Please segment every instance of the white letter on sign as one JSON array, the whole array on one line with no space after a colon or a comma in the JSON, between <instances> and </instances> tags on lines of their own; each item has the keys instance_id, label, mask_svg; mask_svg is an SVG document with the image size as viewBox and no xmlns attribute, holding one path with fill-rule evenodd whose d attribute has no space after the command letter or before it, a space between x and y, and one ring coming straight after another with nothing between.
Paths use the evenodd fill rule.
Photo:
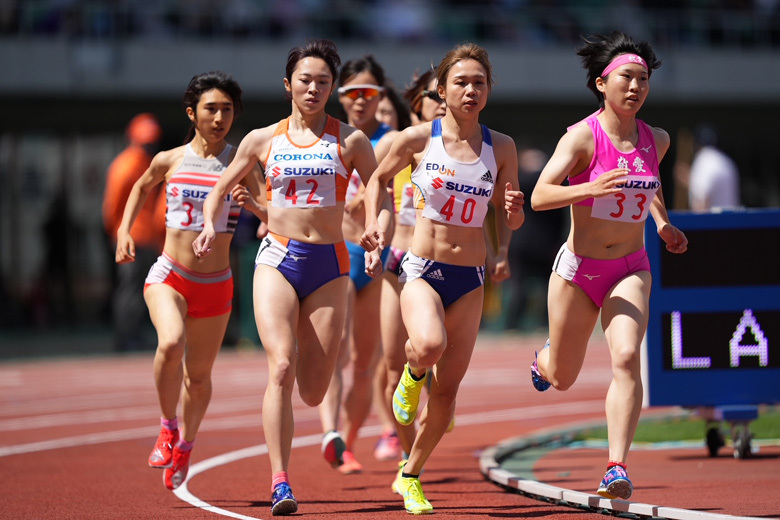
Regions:
<instances>
[{"instance_id":1,"label":"white letter on sign","mask_svg":"<svg viewBox=\"0 0 780 520\"><path fill-rule=\"evenodd\" d=\"M759 366L764 367L768 365L768 342L762 331L759 323L757 322L750 309L746 309L729 343L730 349L730 363L731 367L738 367L740 364L740 357L745 356L759 356ZM759 344L753 345L744 345L740 344L748 327Z\"/></svg>"},{"instance_id":2,"label":"white letter on sign","mask_svg":"<svg viewBox=\"0 0 780 520\"><path fill-rule=\"evenodd\" d=\"M672 327L672 367L675 369L694 369L709 368L711 365L711 358L707 357L703 357L683 358L683 352L681 314L678 310L671 313Z\"/></svg>"}]
</instances>

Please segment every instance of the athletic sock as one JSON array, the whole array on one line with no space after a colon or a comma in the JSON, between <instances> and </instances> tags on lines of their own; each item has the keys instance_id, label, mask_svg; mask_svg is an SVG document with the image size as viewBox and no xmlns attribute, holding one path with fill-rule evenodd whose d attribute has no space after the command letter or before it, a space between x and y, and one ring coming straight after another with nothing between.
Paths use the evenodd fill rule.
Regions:
<instances>
[{"instance_id":1,"label":"athletic sock","mask_svg":"<svg viewBox=\"0 0 780 520\"><path fill-rule=\"evenodd\" d=\"M278 484L283 482L289 484L288 475L286 471L280 471L282 472L275 473L272 478L272 492Z\"/></svg>"},{"instance_id":2,"label":"athletic sock","mask_svg":"<svg viewBox=\"0 0 780 520\"><path fill-rule=\"evenodd\" d=\"M162 428L169 430L178 430L178 422L177 417L173 417L175 418L169 420L163 417L161 417L161 424Z\"/></svg>"},{"instance_id":3,"label":"athletic sock","mask_svg":"<svg viewBox=\"0 0 780 520\"><path fill-rule=\"evenodd\" d=\"M415 381L419 381L423 379L427 373L428 372L424 372L421 376L417 376L412 372L411 367L407 366L408 372L411 378Z\"/></svg>"},{"instance_id":4,"label":"athletic sock","mask_svg":"<svg viewBox=\"0 0 780 520\"><path fill-rule=\"evenodd\" d=\"M177 444L177 448L178 447L180 451L191 451L194 445L194 440L191 442L186 441L182 437Z\"/></svg>"}]
</instances>

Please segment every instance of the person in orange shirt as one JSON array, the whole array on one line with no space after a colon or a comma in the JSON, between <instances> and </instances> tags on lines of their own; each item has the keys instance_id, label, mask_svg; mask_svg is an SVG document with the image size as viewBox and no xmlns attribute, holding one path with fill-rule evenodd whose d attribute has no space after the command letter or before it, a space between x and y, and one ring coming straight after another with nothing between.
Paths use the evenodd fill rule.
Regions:
<instances>
[{"instance_id":1,"label":"person in orange shirt","mask_svg":"<svg viewBox=\"0 0 780 520\"><path fill-rule=\"evenodd\" d=\"M136 262L117 265L111 305L115 336L115 348L119 351L144 350L154 348L156 344L142 291L146 275L162 249L165 236L165 198L160 184L140 211L131 231L136 243ZM126 129L127 147L117 155L108 167L103 204L103 217L104 227L111 242L112 252L116 249L117 239L116 234L127 199L134 184L150 165L153 156L157 151L162 135L162 129L156 117L148 113L141 113L132 118Z\"/></svg>"}]
</instances>

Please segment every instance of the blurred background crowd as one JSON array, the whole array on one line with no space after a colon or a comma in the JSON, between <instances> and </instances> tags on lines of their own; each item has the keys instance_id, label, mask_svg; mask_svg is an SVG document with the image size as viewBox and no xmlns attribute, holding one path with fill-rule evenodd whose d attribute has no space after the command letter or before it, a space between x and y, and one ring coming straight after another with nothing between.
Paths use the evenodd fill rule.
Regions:
<instances>
[{"instance_id":1,"label":"blurred background crowd","mask_svg":"<svg viewBox=\"0 0 780 520\"><path fill-rule=\"evenodd\" d=\"M3 0L0 4L0 35L45 35L66 38L120 39L141 38L160 40L191 37L248 40L300 39L315 34L341 41L380 42L404 41L429 42L476 39L485 42L514 42L537 45L576 43L580 35L609 24L619 23L625 32L651 40L657 45L771 47L780 46L780 10L776 0L504 0L121 0ZM628 26L622 21L634 18L634 23Z\"/></svg>"},{"instance_id":2,"label":"blurred background crowd","mask_svg":"<svg viewBox=\"0 0 780 520\"><path fill-rule=\"evenodd\" d=\"M0 129L0 356L24 355L42 336L68 350L91 341L120 350L129 348L111 344L113 295L118 282L110 236L104 227L104 196L110 164L128 144L128 123L139 113L153 114L160 128L156 149L167 149L182 143L188 124L179 97L192 75L219 68L233 75L244 88L244 108L228 140L236 145L248 130L275 122L290 112L281 87L287 50L311 38L326 37L337 42L343 61L372 52L399 89L416 73L440 60L447 48L461 41L474 41L488 48L498 81L482 119L489 126L514 137L518 145L521 185L528 195L563 129L595 110L595 99L585 87L585 74L573 53L581 35L618 29L651 43L665 63L652 77L652 92L639 117L670 132L673 146L660 167L668 207L679 210L696 209L693 196L705 189L694 160L702 146L710 147L704 171L712 173L721 153L735 183L735 207L748 208L780 206L780 179L777 173L776 128L780 110L780 0L275 0L0 0L0 91L6 106ZM552 255L563 240L567 211L534 214L527 206L528 220L512 241L513 279L488 291L484 327L533 333L546 327L546 286ZM257 246L252 218L244 218L235 241L236 303L226 343L256 342L251 312L251 261ZM154 348L152 339L132 349Z\"/></svg>"}]
</instances>

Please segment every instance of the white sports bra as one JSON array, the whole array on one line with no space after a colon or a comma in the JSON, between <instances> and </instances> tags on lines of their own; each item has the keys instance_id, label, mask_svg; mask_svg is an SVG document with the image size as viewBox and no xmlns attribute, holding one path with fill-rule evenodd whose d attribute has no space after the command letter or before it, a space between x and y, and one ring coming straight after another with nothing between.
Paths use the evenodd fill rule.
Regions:
<instances>
[{"instance_id":1,"label":"white sports bra","mask_svg":"<svg viewBox=\"0 0 780 520\"><path fill-rule=\"evenodd\" d=\"M232 146L228 144L223 152L218 157L207 159L196 154L189 143L185 146L184 157L180 166L167 181L166 190L166 226L170 228L202 232L204 222L203 203L228 164ZM241 209L237 202L228 193L220 214L214 223L216 233L234 233Z\"/></svg>"}]
</instances>

